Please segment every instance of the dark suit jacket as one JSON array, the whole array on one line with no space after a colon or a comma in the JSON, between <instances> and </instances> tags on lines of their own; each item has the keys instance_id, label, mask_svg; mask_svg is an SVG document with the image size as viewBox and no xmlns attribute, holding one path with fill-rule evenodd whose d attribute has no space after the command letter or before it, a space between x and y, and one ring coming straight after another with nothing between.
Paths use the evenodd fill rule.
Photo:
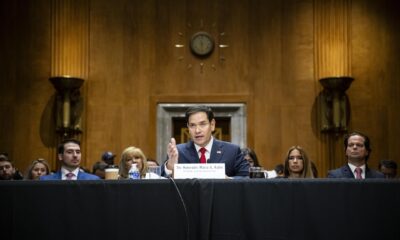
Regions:
<instances>
[{"instance_id":1,"label":"dark suit jacket","mask_svg":"<svg viewBox=\"0 0 400 240\"><path fill-rule=\"evenodd\" d=\"M248 176L248 171L249 165L247 161L242 153L240 147L234 144L227 142L214 139L210 155L210 159L208 159L207 163L225 163L225 169L226 175L230 177L239 176ZM179 154L178 163L201 163L193 141L189 141L189 142L177 145L178 152ZM164 169L165 165L163 163L162 168L163 175L165 175Z\"/></svg>"},{"instance_id":2,"label":"dark suit jacket","mask_svg":"<svg viewBox=\"0 0 400 240\"><path fill-rule=\"evenodd\" d=\"M77 180L100 180L100 178L96 175L91 174L83 172L84 171L79 171L77 178ZM41 175L40 180L61 180L61 175L62 177L61 171L57 171L56 173L48 175L42 176Z\"/></svg>"},{"instance_id":3,"label":"dark suit jacket","mask_svg":"<svg viewBox=\"0 0 400 240\"><path fill-rule=\"evenodd\" d=\"M328 173L327 177L330 178L352 178L354 179L355 177L348 164L345 165L337 169L331 170ZM381 173L371 169L370 170L366 164L366 169L365 178L384 178L384 175Z\"/></svg>"}]
</instances>

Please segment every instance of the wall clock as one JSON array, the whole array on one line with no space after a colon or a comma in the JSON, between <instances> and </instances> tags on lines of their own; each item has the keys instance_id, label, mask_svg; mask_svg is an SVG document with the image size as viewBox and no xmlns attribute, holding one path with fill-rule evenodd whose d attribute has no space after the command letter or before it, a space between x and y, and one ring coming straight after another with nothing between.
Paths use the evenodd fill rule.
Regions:
<instances>
[{"instance_id":1,"label":"wall clock","mask_svg":"<svg viewBox=\"0 0 400 240\"><path fill-rule=\"evenodd\" d=\"M214 48L214 39L209 33L201 31L203 32L196 32L196 33L192 35L190 42L190 48L193 54L198 55L196 56L204 57L209 55L213 52Z\"/></svg>"}]
</instances>

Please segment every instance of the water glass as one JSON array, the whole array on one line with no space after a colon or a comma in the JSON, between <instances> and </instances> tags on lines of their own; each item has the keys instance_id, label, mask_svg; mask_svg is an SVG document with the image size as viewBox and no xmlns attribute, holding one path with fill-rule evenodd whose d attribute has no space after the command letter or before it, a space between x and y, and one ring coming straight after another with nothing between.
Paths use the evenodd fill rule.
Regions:
<instances>
[{"instance_id":1,"label":"water glass","mask_svg":"<svg viewBox=\"0 0 400 240\"><path fill-rule=\"evenodd\" d=\"M161 177L161 167L159 166L148 166L146 177L146 179L160 179Z\"/></svg>"}]
</instances>

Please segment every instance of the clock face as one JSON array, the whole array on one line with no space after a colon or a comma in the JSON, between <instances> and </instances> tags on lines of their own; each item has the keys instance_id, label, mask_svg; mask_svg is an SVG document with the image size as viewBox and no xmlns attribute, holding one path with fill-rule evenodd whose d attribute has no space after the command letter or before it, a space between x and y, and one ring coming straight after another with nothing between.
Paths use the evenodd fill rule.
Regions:
<instances>
[{"instance_id":1,"label":"clock face","mask_svg":"<svg viewBox=\"0 0 400 240\"><path fill-rule=\"evenodd\" d=\"M214 41L211 35L206 32L196 32L192 37L190 42L190 46L191 50L195 55L202 56L206 56L210 54L213 51L214 47Z\"/></svg>"}]
</instances>

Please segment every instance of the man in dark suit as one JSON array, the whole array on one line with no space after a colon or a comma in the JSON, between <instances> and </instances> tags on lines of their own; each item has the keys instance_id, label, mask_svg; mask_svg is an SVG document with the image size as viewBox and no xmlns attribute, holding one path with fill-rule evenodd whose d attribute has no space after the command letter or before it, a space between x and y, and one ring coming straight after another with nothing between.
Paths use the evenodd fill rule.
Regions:
<instances>
[{"instance_id":1,"label":"man in dark suit","mask_svg":"<svg viewBox=\"0 0 400 240\"><path fill-rule=\"evenodd\" d=\"M204 106L195 106L188 109L185 114L187 124L191 138L189 142L177 145L174 138L171 139L167 149L168 158L166 162L162 167L163 176L167 176L171 175L176 163L225 163L225 172L228 177L243 177L248 176L248 171L249 165L241 152L240 147L234 144L218 140L213 138L212 133L215 129L216 122L211 108Z\"/></svg>"},{"instance_id":2,"label":"man in dark suit","mask_svg":"<svg viewBox=\"0 0 400 240\"><path fill-rule=\"evenodd\" d=\"M80 141L72 139L69 139L64 141L59 145L58 150L58 158L61 163L61 169L55 173L50 175L41 176L39 180L96 180L101 179L97 176L92 174L86 173L80 169L81 158Z\"/></svg>"},{"instance_id":3,"label":"man in dark suit","mask_svg":"<svg viewBox=\"0 0 400 240\"><path fill-rule=\"evenodd\" d=\"M357 132L353 132L353 133L346 135L344 140L345 152L348 163L340 168L328 171L328 178L351 178L355 179L376 178L384 178L384 175L381 173L368 168L367 161L371 152L370 143L369 138L365 135L361 133Z\"/></svg>"}]
</instances>

